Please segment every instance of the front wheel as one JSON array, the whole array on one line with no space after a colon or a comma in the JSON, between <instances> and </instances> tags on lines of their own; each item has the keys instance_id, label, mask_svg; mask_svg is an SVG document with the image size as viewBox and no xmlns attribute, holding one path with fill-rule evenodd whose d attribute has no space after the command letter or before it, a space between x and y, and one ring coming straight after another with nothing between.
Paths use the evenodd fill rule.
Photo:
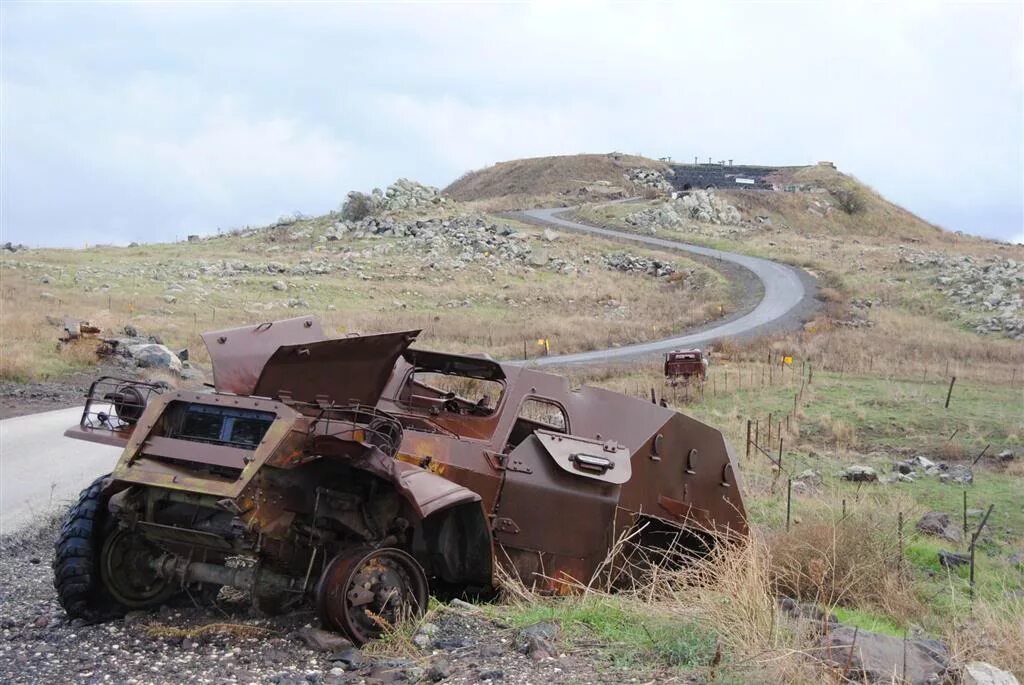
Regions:
<instances>
[{"instance_id":1,"label":"front wheel","mask_svg":"<svg viewBox=\"0 0 1024 685\"><path fill-rule=\"evenodd\" d=\"M55 547L55 554L53 562L54 584L61 605L70 617L91 620L118 613L118 607L115 600L106 591L100 579L100 554L104 540L103 532L108 518L105 509L106 500L102 496L103 483L108 476L101 476L80 493L79 500L65 515Z\"/></svg>"},{"instance_id":2,"label":"front wheel","mask_svg":"<svg viewBox=\"0 0 1024 685\"><path fill-rule=\"evenodd\" d=\"M53 563L54 583L60 604L71 618L80 618L91 621L120 616L130 610L153 607L165 602L179 590L173 582L157 578L149 563L156 551L140 536L118 528L106 511L106 499L102 493L104 482L109 476L101 476L80 493L79 500L66 514L56 543Z\"/></svg>"}]
</instances>

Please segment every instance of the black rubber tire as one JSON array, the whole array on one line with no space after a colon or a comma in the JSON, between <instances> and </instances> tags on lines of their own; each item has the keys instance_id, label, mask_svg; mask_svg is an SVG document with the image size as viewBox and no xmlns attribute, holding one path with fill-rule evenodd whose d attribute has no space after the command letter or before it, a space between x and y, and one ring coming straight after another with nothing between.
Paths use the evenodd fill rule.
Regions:
<instances>
[{"instance_id":1,"label":"black rubber tire","mask_svg":"<svg viewBox=\"0 0 1024 685\"><path fill-rule=\"evenodd\" d=\"M105 475L98 478L80 493L78 502L69 510L64 519L56 542L53 562L54 584L61 605L70 617L94 620L123 612L123 608L107 593L100 578L99 563L100 552L108 526L105 500L101 498L102 484L109 476Z\"/></svg>"}]
</instances>

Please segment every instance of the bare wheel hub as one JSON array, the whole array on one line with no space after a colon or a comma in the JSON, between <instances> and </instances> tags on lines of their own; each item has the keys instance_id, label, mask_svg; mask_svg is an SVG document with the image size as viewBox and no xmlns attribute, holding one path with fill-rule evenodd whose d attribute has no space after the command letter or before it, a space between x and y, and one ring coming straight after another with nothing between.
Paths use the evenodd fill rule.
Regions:
<instances>
[{"instance_id":1,"label":"bare wheel hub","mask_svg":"<svg viewBox=\"0 0 1024 685\"><path fill-rule=\"evenodd\" d=\"M378 636L404 619L420 615L425 610L428 596L427 579L422 568L414 558L402 550L391 548L382 548L368 552L364 550L348 556L339 555L332 560L323 573L318 586L318 605L321 620L325 627L345 632L355 643L362 644Z\"/></svg>"},{"instance_id":2,"label":"bare wheel hub","mask_svg":"<svg viewBox=\"0 0 1024 685\"><path fill-rule=\"evenodd\" d=\"M160 553L158 549L139 534L125 529L117 529L106 539L101 552L101 577L108 591L122 605L132 608L140 608L160 604L174 594L177 588L173 579L160 576L154 568L153 561Z\"/></svg>"}]
</instances>

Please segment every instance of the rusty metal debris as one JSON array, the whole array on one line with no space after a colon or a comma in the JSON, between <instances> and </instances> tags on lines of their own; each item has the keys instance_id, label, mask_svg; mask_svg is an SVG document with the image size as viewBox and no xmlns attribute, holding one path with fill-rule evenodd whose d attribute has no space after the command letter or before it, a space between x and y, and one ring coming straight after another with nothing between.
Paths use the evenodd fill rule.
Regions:
<instances>
[{"instance_id":1,"label":"rusty metal debris","mask_svg":"<svg viewBox=\"0 0 1024 685\"><path fill-rule=\"evenodd\" d=\"M687 383L692 379L705 380L707 375L708 359L700 349L690 349L686 350L675 350L666 353L664 363L664 375L672 381Z\"/></svg>"},{"instance_id":2,"label":"rusty metal debris","mask_svg":"<svg viewBox=\"0 0 1024 685\"><path fill-rule=\"evenodd\" d=\"M88 321L75 319L71 317L67 317L59 324L62 328L62 333L58 339L60 343L64 344L76 342L85 339L94 339L102 332L101 328L91 325Z\"/></svg>"},{"instance_id":3,"label":"rusty metal debris","mask_svg":"<svg viewBox=\"0 0 1024 685\"><path fill-rule=\"evenodd\" d=\"M362 643L404 616L424 611L427 593L476 596L493 592L498 574L509 574L539 591L569 593L599 574L624 531L637 531L635 542L647 548L701 547L720 535L745 534L747 525L733 453L718 430L675 411L596 387L571 388L567 379L515 364L411 348L418 331L330 339L313 318L304 317L205 334L214 368L214 392L194 392L105 378L92 387L81 422L66 435L125 447L113 473L86 491L64 526L54 566L61 602L71 615L88 616L152 606L182 592L229 585L247 590L259 608L274 612L315 600L323 624ZM89 547L85 557L59 551Z\"/></svg>"}]
</instances>

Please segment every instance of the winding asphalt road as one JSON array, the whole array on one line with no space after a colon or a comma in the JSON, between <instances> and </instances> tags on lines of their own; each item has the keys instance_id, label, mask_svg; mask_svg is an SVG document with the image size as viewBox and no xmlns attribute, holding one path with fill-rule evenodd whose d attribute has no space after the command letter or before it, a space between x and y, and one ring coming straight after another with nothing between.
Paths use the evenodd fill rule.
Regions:
<instances>
[{"instance_id":1,"label":"winding asphalt road","mask_svg":"<svg viewBox=\"0 0 1024 685\"><path fill-rule=\"evenodd\" d=\"M122 450L112 447L64 439L63 431L80 420L81 409L76 407L0 421L0 533L7 534L26 526L39 515L70 501L97 475L110 472ZM589 226L558 216L570 208L529 210L518 214L518 218L537 224L665 249L676 250L733 264L748 270L761 282L763 294L759 302L731 318L712 323L700 330L661 340L609 349L539 358L530 362L543 366L605 363L646 357L679 347L699 347L725 337L742 338L799 325L802 312L812 303L812 281L807 274L795 268L767 260L669 240Z\"/></svg>"},{"instance_id":2,"label":"winding asphalt road","mask_svg":"<svg viewBox=\"0 0 1024 685\"><path fill-rule=\"evenodd\" d=\"M733 253L666 239L591 226L561 217L572 208L526 210L512 215L531 224L588 234L660 248L684 252L735 265L750 271L763 285L763 297L753 308L741 314L688 333L655 341L602 350L542 357L530 362L542 366L589 364L639 359L679 348L701 347L723 338L747 338L766 333L794 328L800 325L802 315L813 306L813 281L809 275L797 268L761 258Z\"/></svg>"}]
</instances>

